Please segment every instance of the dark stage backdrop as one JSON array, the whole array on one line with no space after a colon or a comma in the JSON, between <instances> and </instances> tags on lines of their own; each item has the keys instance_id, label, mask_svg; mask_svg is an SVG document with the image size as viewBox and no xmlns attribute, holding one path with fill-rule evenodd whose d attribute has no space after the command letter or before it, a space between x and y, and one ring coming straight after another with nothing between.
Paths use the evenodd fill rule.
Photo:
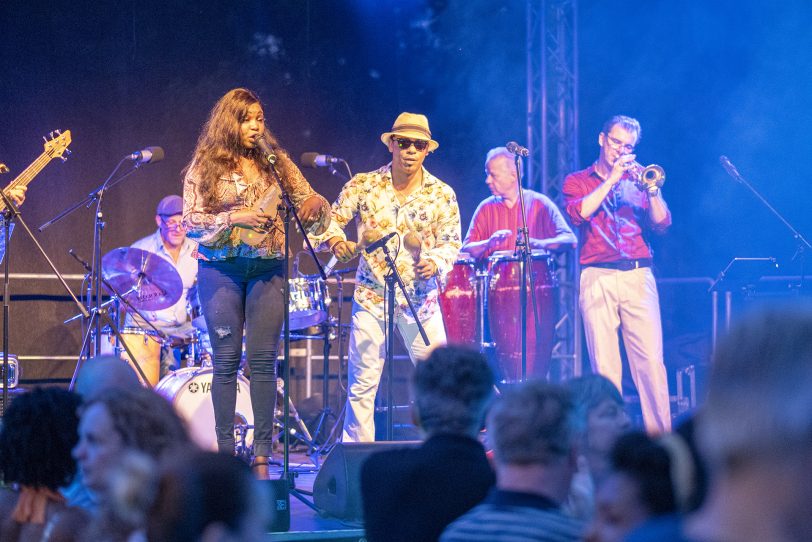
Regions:
<instances>
[{"instance_id":1,"label":"dark stage backdrop","mask_svg":"<svg viewBox=\"0 0 812 542\"><path fill-rule=\"evenodd\" d=\"M509 140L525 141L525 1L355 0L68 2L41 3L12 0L0 4L0 157L13 171L0 182L6 184L42 151L40 137L56 127L73 131L72 157L65 163L53 162L32 182L23 214L36 227L99 185L123 155L153 144L165 148L166 160L143 168L105 197L104 252L152 232L154 208L161 196L180 192L181 171L190 157L199 129L213 103L229 88L246 85L263 98L270 126L294 158L309 150L344 157L356 172L373 169L389 161L379 136L402 110L426 113L441 148L427 160L427 168L458 190L465 231L476 204L488 195L482 176L484 152ZM810 9L803 0L766 4L754 1L580 1L579 5L581 167L593 161L601 122L614 112L637 116L644 125L639 161L664 165L669 177L664 192L675 216L671 234L655 241L660 276L713 276L734 256L774 256L792 273L793 240L780 224L718 166L718 156L725 153L801 231L812 236L806 164L812 148L807 132L812 120L812 42ZM12 283L11 351L23 355L71 355L78 349L78 326L60 324L73 311L54 282L17 280ZM38 237L61 271L76 274L82 271L67 254L69 247L90 258L93 211L82 208ZM46 273L46 266L22 231L16 231L10 246L13 273ZM332 201L343 183L322 170L304 170L316 189ZM25 368L27 378L65 377L72 364L36 362ZM691 311L681 310L678 317L693 321Z\"/></svg>"}]
</instances>

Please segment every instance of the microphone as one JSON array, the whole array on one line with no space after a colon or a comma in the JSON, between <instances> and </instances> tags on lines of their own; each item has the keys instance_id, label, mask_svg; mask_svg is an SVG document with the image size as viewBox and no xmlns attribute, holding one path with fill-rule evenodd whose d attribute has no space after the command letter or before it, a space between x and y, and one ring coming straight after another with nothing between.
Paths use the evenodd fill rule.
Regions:
<instances>
[{"instance_id":1,"label":"microphone","mask_svg":"<svg viewBox=\"0 0 812 542\"><path fill-rule=\"evenodd\" d=\"M369 254L382 247L392 238L397 235L397 231L391 232L385 235L376 241L370 244L364 249L367 254Z\"/></svg>"},{"instance_id":2,"label":"microphone","mask_svg":"<svg viewBox=\"0 0 812 542\"><path fill-rule=\"evenodd\" d=\"M165 155L163 148L156 146L150 146L142 150L134 152L131 154L126 156L125 159L135 161L140 164L157 162L163 159Z\"/></svg>"},{"instance_id":3,"label":"microphone","mask_svg":"<svg viewBox=\"0 0 812 542\"><path fill-rule=\"evenodd\" d=\"M326 167L343 161L343 159L324 154L319 154L315 152L305 152L300 156L300 161L303 166L313 168L322 167Z\"/></svg>"},{"instance_id":4,"label":"microphone","mask_svg":"<svg viewBox=\"0 0 812 542\"><path fill-rule=\"evenodd\" d=\"M738 181L741 180L741 176L736 168L730 161L727 156L723 155L719 159L720 163L729 175Z\"/></svg>"},{"instance_id":5,"label":"microphone","mask_svg":"<svg viewBox=\"0 0 812 542\"><path fill-rule=\"evenodd\" d=\"M323 270L325 275L328 276L331 274L333 269L338 262L338 259L334 254L330 259L327 264L323 266Z\"/></svg>"},{"instance_id":6,"label":"microphone","mask_svg":"<svg viewBox=\"0 0 812 542\"><path fill-rule=\"evenodd\" d=\"M258 148L263 155L264 158L271 164L275 164L277 160L277 156L263 136L259 136L255 141L256 148Z\"/></svg>"},{"instance_id":7,"label":"microphone","mask_svg":"<svg viewBox=\"0 0 812 542\"><path fill-rule=\"evenodd\" d=\"M521 145L514 141L511 141L506 144L507 151L511 153L523 157L529 157L529 150Z\"/></svg>"}]
</instances>

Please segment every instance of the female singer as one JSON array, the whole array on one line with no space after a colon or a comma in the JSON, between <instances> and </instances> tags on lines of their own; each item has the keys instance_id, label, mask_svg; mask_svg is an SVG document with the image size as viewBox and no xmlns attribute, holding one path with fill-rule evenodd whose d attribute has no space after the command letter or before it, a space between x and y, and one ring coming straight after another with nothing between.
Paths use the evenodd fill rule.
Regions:
<instances>
[{"instance_id":1,"label":"female singer","mask_svg":"<svg viewBox=\"0 0 812 542\"><path fill-rule=\"evenodd\" d=\"M276 358L283 317L283 275L285 262L283 222L276 209L261 212L251 208L277 181L272 168L276 169L308 233L318 234L326 229L330 219L329 203L315 192L299 170L266 127L262 105L256 95L248 89L238 88L228 92L214 105L199 137L191 162L187 165L184 182L184 220L188 236L197 241L199 295L214 354L214 370L211 394L214 408L217 441L220 452L235 453L234 419L236 404L237 374L241 357L244 330L247 362L251 372L250 393L254 418L254 474L261 479L268 477L268 459L271 455L274 412L277 391ZM268 235L256 246L241 242L240 233L245 229L269 231ZM258 148L257 142L263 136L277 158L274 167Z\"/></svg>"}]
</instances>

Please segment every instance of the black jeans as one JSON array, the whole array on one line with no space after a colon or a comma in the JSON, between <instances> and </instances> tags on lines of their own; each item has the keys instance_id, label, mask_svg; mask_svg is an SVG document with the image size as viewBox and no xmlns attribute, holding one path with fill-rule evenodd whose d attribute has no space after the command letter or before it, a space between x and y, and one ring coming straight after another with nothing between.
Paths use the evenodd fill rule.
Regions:
<instances>
[{"instance_id":1,"label":"black jeans","mask_svg":"<svg viewBox=\"0 0 812 542\"><path fill-rule=\"evenodd\" d=\"M284 260L249 258L231 258L222 261L200 261L198 274L199 292L204 317L209 331L214 358L214 370L211 393L214 409L218 450L231 454L235 451L234 422L237 388L237 375L241 358L244 328L247 363L251 371L250 391L254 420L254 455L271 456L274 412L277 391L276 376L276 356L283 320Z\"/></svg>"}]
</instances>

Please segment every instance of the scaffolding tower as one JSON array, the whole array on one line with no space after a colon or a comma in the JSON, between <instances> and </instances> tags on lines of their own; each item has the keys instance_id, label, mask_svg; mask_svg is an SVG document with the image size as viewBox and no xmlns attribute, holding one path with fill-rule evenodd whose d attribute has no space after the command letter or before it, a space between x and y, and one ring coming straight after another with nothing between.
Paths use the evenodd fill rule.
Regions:
<instances>
[{"instance_id":1,"label":"scaffolding tower","mask_svg":"<svg viewBox=\"0 0 812 542\"><path fill-rule=\"evenodd\" d=\"M527 162L527 186L550 197L563 210L563 196L562 187L565 176L579 167L578 150L578 100L577 0L527 0L527 142L530 153ZM577 301L579 272L577 249L556 255L559 290L559 301L551 368L551 380L564 380L581 374L581 324Z\"/></svg>"}]
</instances>

